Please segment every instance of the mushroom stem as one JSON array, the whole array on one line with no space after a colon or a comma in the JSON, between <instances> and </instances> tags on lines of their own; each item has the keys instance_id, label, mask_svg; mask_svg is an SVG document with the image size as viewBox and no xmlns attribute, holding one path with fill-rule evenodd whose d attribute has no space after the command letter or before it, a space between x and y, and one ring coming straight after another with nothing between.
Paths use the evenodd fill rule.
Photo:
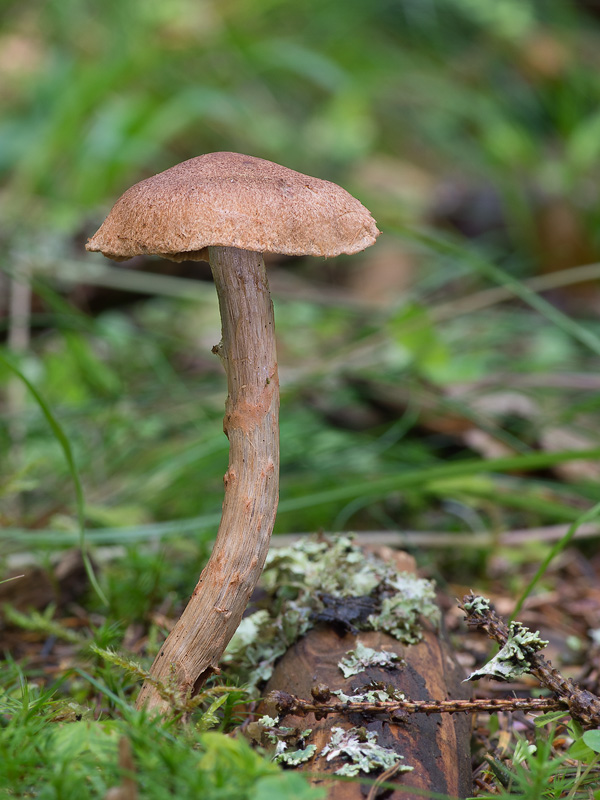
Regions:
<instances>
[{"instance_id":1,"label":"mushroom stem","mask_svg":"<svg viewBox=\"0 0 600 800\"><path fill-rule=\"evenodd\" d=\"M228 387L224 431L230 442L229 467L224 477L225 491L221 521L212 554L182 615L169 635L151 667L151 676L159 681L174 684L183 694L197 690L211 674L218 672L218 662L241 620L248 601L259 579L268 550L278 502L279 458L278 416L279 394L273 311L264 262L261 253L233 248L210 247L209 258L218 296L222 323L222 341L212 350L221 357L227 375ZM143 686L137 701L138 709L144 706L168 713L169 705L148 682Z\"/></svg>"}]
</instances>

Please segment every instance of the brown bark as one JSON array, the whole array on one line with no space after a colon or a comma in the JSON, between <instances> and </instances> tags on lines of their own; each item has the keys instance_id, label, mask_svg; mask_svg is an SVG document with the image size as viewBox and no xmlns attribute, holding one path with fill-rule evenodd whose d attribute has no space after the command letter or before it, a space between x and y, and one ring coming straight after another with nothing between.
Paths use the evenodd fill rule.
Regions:
<instances>
[{"instance_id":1,"label":"brown bark","mask_svg":"<svg viewBox=\"0 0 600 800\"><path fill-rule=\"evenodd\" d=\"M347 633L341 638L333 629L321 625L311 630L288 650L277 665L265 691L280 690L311 701L311 688L318 684L326 684L332 691L341 689L350 696L373 681L391 685L411 700L451 700L468 699L471 695L470 685L462 683L464 675L448 644L439 631L425 626L423 640L417 644L405 646L384 632ZM470 742L471 720L469 715L412 713L392 719L390 714L332 713L319 720L314 714L281 716L278 725L313 730L307 742L317 746L316 755L301 767L308 772L332 775L344 762L337 758L330 762L318 755L329 741L332 727L363 727L377 734L379 744L404 756L403 764L414 767L413 771L399 774L389 779L399 787L385 796L387 800L407 800L415 797L411 787L464 799L472 793L472 775L470 759ZM358 640L368 647L395 653L407 663L403 668L390 670L373 666L346 680L337 664L347 652L355 648ZM322 778L310 778L313 784L326 786L328 800L364 800L364 788L358 783L335 780L326 781ZM363 776L374 780L381 776L375 773ZM403 554L396 553L395 558L400 559ZM403 561L401 569L409 568Z\"/></svg>"},{"instance_id":2,"label":"brown bark","mask_svg":"<svg viewBox=\"0 0 600 800\"><path fill-rule=\"evenodd\" d=\"M385 633L369 632L340 637L332 630L321 626L312 630L287 652L277 666L265 692L278 688L310 700L313 685L324 682L332 690L342 689L348 695L375 680L390 684L413 700L467 698L471 692L461 683L462 673L451 654L448 645L433 631L427 631L423 642L406 647ZM470 737L471 721L469 715L431 714L410 714L400 722L391 720L387 714L379 715L354 713L332 714L318 721L312 712L303 717L288 715L280 718L278 725L313 729L308 742L317 746L317 756L301 766L308 772L332 774L345 762L337 759L330 762L318 755L330 739L332 727L364 727L378 735L378 744L392 749L404 756L403 764L414 767L413 771L404 773L390 780L398 783L398 789L386 796L387 800L407 800L415 797L409 787L445 794L463 799L471 794ZM367 647L396 653L408 663L403 669L390 671L372 667L346 680L336 664L348 651L355 648L358 639ZM328 800L363 800L361 784L336 781L326 781ZM323 778L310 780L316 785L324 785ZM376 773L363 776L372 779L379 777Z\"/></svg>"},{"instance_id":3,"label":"brown bark","mask_svg":"<svg viewBox=\"0 0 600 800\"><path fill-rule=\"evenodd\" d=\"M278 431L279 390L275 344L273 311L263 259L259 253L231 248L214 247L209 253L222 318L222 341L213 350L222 358L229 386L223 428L230 441L229 467L224 477L225 491L221 521L213 551L188 604L152 665L151 676L163 682L174 682L182 693L193 692L213 673L218 671L218 662L241 619L249 598L260 576L268 550L278 501L279 454ZM152 685L145 683L140 693L136 706L169 711L168 705Z\"/></svg>"}]
</instances>

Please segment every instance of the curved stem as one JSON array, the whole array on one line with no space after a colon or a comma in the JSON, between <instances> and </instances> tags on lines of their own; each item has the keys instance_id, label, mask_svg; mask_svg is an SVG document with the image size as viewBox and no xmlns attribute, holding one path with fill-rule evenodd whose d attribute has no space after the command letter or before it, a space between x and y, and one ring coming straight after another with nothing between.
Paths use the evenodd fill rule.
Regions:
<instances>
[{"instance_id":1,"label":"curved stem","mask_svg":"<svg viewBox=\"0 0 600 800\"><path fill-rule=\"evenodd\" d=\"M224 428L230 442L229 466L224 478L225 490L221 522L213 551L188 604L152 665L151 674L157 681L173 683L181 693L193 692L213 673L218 672L219 659L240 622L250 596L260 576L268 550L278 502L279 452L278 418L279 392L272 306L263 258L259 253L231 248L216 247L209 250L210 263L218 295L222 322L222 341L212 350L220 356L227 374L228 388ZM168 705L151 684L144 683L136 705L168 711Z\"/></svg>"}]
</instances>

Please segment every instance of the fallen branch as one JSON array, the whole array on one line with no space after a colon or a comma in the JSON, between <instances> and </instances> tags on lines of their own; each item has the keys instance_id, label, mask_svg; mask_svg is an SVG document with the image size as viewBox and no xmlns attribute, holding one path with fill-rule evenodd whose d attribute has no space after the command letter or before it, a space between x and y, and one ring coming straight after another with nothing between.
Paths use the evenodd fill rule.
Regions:
<instances>
[{"instance_id":1,"label":"fallen branch","mask_svg":"<svg viewBox=\"0 0 600 800\"><path fill-rule=\"evenodd\" d=\"M591 692L583 689L570 679L566 679L552 664L533 649L528 654L529 671L541 684L555 695L555 702L566 708L572 717L586 729L594 729L600 727L600 698ZM469 593L458 606L465 611L467 623L470 627L483 630L494 640L503 647L507 642L509 637L509 628L485 599Z\"/></svg>"},{"instance_id":2,"label":"fallen branch","mask_svg":"<svg viewBox=\"0 0 600 800\"><path fill-rule=\"evenodd\" d=\"M270 713L303 716L313 712L318 720L330 714L345 714L358 713L375 715L385 713L392 717L407 713L423 713L428 715L438 713L468 713L508 711L542 711L567 710L565 701L553 699L527 699L517 698L482 700L459 700L425 701L399 700L376 702L370 702L306 700L279 690L274 690L266 697L266 707ZM323 687L318 688L323 692Z\"/></svg>"},{"instance_id":3,"label":"fallen branch","mask_svg":"<svg viewBox=\"0 0 600 800\"><path fill-rule=\"evenodd\" d=\"M543 686L553 693L554 698L538 699L515 698L484 700L424 700L394 699L376 702L331 699L332 692L327 686L320 684L312 689L313 700L309 701L280 690L271 691L266 700L269 713L302 716L313 713L318 720L330 714L342 715L356 713L375 715L385 714L392 718L407 714L466 713L509 711L547 711L564 710L585 728L592 729L600 727L600 698L565 677L547 660L536 651L540 648L524 644L522 648L527 658L527 671L536 677ZM504 648L511 634L508 627L486 600L473 594L468 594L458 606L465 611L467 623L470 627L485 630L488 635Z\"/></svg>"}]
</instances>

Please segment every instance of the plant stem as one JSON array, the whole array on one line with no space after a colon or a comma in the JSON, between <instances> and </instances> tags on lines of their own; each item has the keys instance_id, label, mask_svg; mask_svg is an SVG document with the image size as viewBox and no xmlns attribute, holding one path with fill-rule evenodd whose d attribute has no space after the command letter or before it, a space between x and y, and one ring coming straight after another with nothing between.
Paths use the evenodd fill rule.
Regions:
<instances>
[{"instance_id":1,"label":"plant stem","mask_svg":"<svg viewBox=\"0 0 600 800\"><path fill-rule=\"evenodd\" d=\"M181 693L194 693L211 674L218 672L219 659L240 622L250 596L260 576L268 550L278 502L279 453L278 430L279 391L275 344L273 311L263 258L259 253L231 248L214 247L209 253L222 318L222 341L213 350L222 359L229 387L223 428L230 441L229 466L224 478L225 490L221 522L213 551L188 604L152 665L151 675L158 680L174 682ZM153 686L145 683L136 704L168 712L169 708Z\"/></svg>"}]
</instances>

